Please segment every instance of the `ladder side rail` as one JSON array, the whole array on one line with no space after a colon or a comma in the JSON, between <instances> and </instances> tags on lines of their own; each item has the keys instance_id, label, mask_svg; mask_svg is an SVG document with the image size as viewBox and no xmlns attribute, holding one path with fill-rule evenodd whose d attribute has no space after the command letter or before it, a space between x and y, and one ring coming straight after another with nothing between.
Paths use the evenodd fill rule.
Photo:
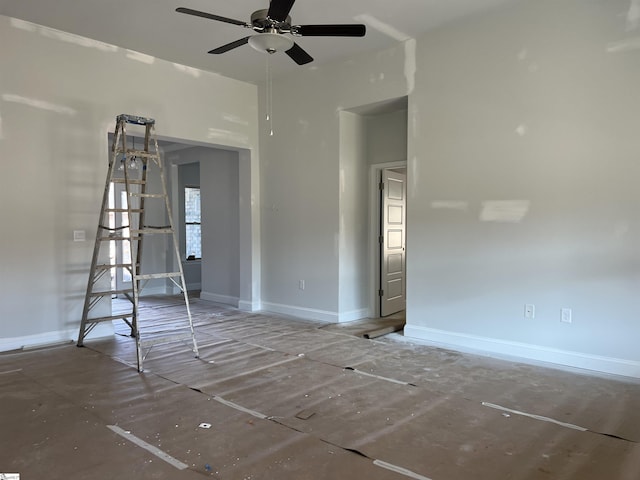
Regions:
<instances>
[{"instance_id":1,"label":"ladder side rail","mask_svg":"<svg viewBox=\"0 0 640 480\"><path fill-rule=\"evenodd\" d=\"M77 342L77 346L81 347L85 337L93 327L91 327L87 330L87 323L90 310L95 306L95 302L92 302L92 294L95 281L94 276L100 251L102 231L106 207L108 206L109 194L117 157L116 147L118 139L122 134L122 132L119 124L117 124L112 147L111 157L109 162L105 185L103 193L99 220L97 228L87 286L80 328Z\"/></svg>"},{"instance_id":2,"label":"ladder side rail","mask_svg":"<svg viewBox=\"0 0 640 480\"><path fill-rule=\"evenodd\" d=\"M192 351L199 358L198 346L193 326L193 321L172 210L167 190L166 176L155 132L155 120L123 114L116 117L116 126L112 142L110 160L97 229L77 346L82 346L85 338L99 323L121 319L131 328L131 336L135 339L138 372L143 372L143 363L146 356L139 326L139 306L141 290L153 278L164 278L166 287L170 282L182 291L189 324L189 331L184 339L189 338L193 344ZM171 239L164 237L166 241L173 241L173 249L179 272L141 274L144 238L149 233L171 234ZM132 305L131 313L127 313L89 318L91 312L104 298L122 293ZM164 198L165 213L169 221L166 227L146 227L145 222L145 198ZM112 285L107 289L99 288L108 271L119 273L127 269L132 276L131 289L117 291ZM107 244L111 249L116 240L120 242L129 242L130 259L114 263L111 258L105 263L100 250ZM127 149L126 123L145 125L144 150ZM116 183L123 184L126 197L126 208L117 208L110 203L112 187ZM154 164L158 167L162 194L148 193L147 182ZM105 216L118 213L122 215L122 227L115 228ZM141 171L137 170L132 163L137 158L142 165ZM125 228L129 229L129 235L122 235ZM115 174L116 170L122 170L123 175Z\"/></svg>"},{"instance_id":3,"label":"ladder side rail","mask_svg":"<svg viewBox=\"0 0 640 480\"><path fill-rule=\"evenodd\" d=\"M149 146L152 132L154 135L154 141L155 139L155 133L153 129L153 123L147 123L145 126L144 148L145 152L149 153ZM159 154L157 147L157 142L155 142L156 148L155 154Z\"/></svg>"},{"instance_id":4,"label":"ladder side rail","mask_svg":"<svg viewBox=\"0 0 640 480\"><path fill-rule=\"evenodd\" d=\"M131 325L131 336L135 338L136 346L137 369L140 373L142 370L142 354L140 340L140 334L137 319L139 308L139 281L135 278L140 264L138 256L141 249L142 237L138 237L135 241L131 232L134 227L132 223L133 217L132 215L134 208L132 204L131 185L129 177L129 159L127 153L126 143L127 139L126 134L126 118L118 117L121 124L123 133L122 140L122 152L124 163L124 183L127 202L126 213L129 226L129 243L130 259L132 263L132 270L134 274L132 278L133 299Z\"/></svg>"},{"instance_id":5,"label":"ladder side rail","mask_svg":"<svg viewBox=\"0 0 640 480\"><path fill-rule=\"evenodd\" d=\"M181 288L185 303L193 346L193 350L196 358L199 358L199 353L193 325L192 317L184 273L175 229L173 223L173 218L172 211L166 186L166 181L164 169L164 162L160 155L154 126L151 125L152 138L157 155L157 159L161 180L161 182L169 225L170 225L175 257L179 269L180 275Z\"/></svg>"},{"instance_id":6,"label":"ladder side rail","mask_svg":"<svg viewBox=\"0 0 640 480\"><path fill-rule=\"evenodd\" d=\"M149 168L149 157L145 157L141 159L142 167L142 174L138 199L138 207L139 211L138 220L138 229L140 230L144 229L146 215L145 214L147 187ZM143 243L144 234L139 234L139 239L137 245L137 249L135 257L135 274L139 276L142 265ZM147 138L149 134L150 124L145 124L145 151L148 151L146 147L147 143Z\"/></svg>"}]
</instances>

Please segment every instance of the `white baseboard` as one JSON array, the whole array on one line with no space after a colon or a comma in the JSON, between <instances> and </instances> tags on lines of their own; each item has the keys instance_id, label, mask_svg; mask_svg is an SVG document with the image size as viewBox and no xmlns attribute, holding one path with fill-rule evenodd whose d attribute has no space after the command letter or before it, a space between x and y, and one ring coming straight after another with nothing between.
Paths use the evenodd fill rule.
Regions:
<instances>
[{"instance_id":1,"label":"white baseboard","mask_svg":"<svg viewBox=\"0 0 640 480\"><path fill-rule=\"evenodd\" d=\"M640 362L635 361L562 350L535 345L445 331L407 324L404 329L404 336L421 340L433 345L469 353L515 359L524 359L610 374L636 378L640 378Z\"/></svg>"},{"instance_id":2,"label":"white baseboard","mask_svg":"<svg viewBox=\"0 0 640 480\"><path fill-rule=\"evenodd\" d=\"M330 323L338 323L338 314L335 312L321 310L288 305L279 304L266 302L262 302L262 309L271 312L300 318L310 320L315 320Z\"/></svg>"},{"instance_id":3,"label":"white baseboard","mask_svg":"<svg viewBox=\"0 0 640 480\"><path fill-rule=\"evenodd\" d=\"M255 302L243 300L238 301L238 307L239 309L244 311L253 312L262 310L262 306L261 302L257 301Z\"/></svg>"},{"instance_id":4,"label":"white baseboard","mask_svg":"<svg viewBox=\"0 0 640 480\"><path fill-rule=\"evenodd\" d=\"M233 306L237 308L239 305L239 298L230 296L216 294L209 292L200 292L200 299L217 303Z\"/></svg>"},{"instance_id":5,"label":"white baseboard","mask_svg":"<svg viewBox=\"0 0 640 480\"><path fill-rule=\"evenodd\" d=\"M338 323L349 322L354 321L370 317L368 308L362 308L364 309L354 310L349 312L345 312L339 313L338 318Z\"/></svg>"},{"instance_id":6,"label":"white baseboard","mask_svg":"<svg viewBox=\"0 0 640 480\"><path fill-rule=\"evenodd\" d=\"M29 348L43 347L66 342L77 341L78 335L78 328L71 330L65 330L46 332L38 334L16 337L4 338L0 339L0 352ZM95 327L86 338L87 340L111 337L114 335L114 329L111 322L102 322Z\"/></svg>"},{"instance_id":7,"label":"white baseboard","mask_svg":"<svg viewBox=\"0 0 640 480\"><path fill-rule=\"evenodd\" d=\"M339 313L335 312L288 305L265 302L262 305L262 309L267 311L296 317L310 320L314 320L331 323L340 323L353 321L369 317L369 309L365 308L348 312Z\"/></svg>"}]
</instances>

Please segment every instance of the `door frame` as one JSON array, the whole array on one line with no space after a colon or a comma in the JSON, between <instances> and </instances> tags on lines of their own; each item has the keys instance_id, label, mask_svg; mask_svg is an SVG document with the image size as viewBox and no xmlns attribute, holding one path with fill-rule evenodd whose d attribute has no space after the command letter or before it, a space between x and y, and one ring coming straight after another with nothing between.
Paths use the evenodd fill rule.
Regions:
<instances>
[{"instance_id":1,"label":"door frame","mask_svg":"<svg viewBox=\"0 0 640 480\"><path fill-rule=\"evenodd\" d=\"M378 296L378 291L380 288L380 254L378 237L380 224L381 206L379 189L380 177L382 170L407 167L407 160L369 165L369 232L368 236L369 240L369 276L368 286L369 298L369 318L380 318L380 304ZM407 177L409 173L407 168Z\"/></svg>"},{"instance_id":2,"label":"door frame","mask_svg":"<svg viewBox=\"0 0 640 480\"><path fill-rule=\"evenodd\" d=\"M113 194L113 204L114 208L119 209L125 208L123 200L128 204L129 200L126 196L126 189L125 185L121 183L111 182ZM130 256L128 263L124 261L125 242L131 249L132 243L128 241L120 241L111 240L115 248L115 264L133 263ZM132 289L132 280L124 280L124 273L129 269L121 268L116 268L114 281L116 290ZM128 215L118 212L114 212L114 228L123 228L123 217ZM124 295L118 295L119 298L124 298ZM133 255L134 252L130 251L129 254ZM124 236L124 229L122 233ZM129 277L131 273L129 270Z\"/></svg>"},{"instance_id":3,"label":"door frame","mask_svg":"<svg viewBox=\"0 0 640 480\"><path fill-rule=\"evenodd\" d=\"M260 198L259 157L253 149L229 145L211 143L189 140L182 138L165 136L158 134L156 139L160 142L168 142L180 145L180 148L187 148L196 146L221 150L230 150L238 153L239 225L240 260L239 271L239 297L234 306L244 311L262 311L261 288L261 256L260 241L261 209L260 202L250 200ZM166 175L171 175L171 152L160 144L160 151L164 164ZM176 190L173 185L173 180L167 179L166 187L171 200L172 214L175 221L177 212L174 194ZM110 148L114 131L110 129L105 131L107 160L111 162L112 154ZM179 258L175 258L174 250L170 248L167 261L171 263L177 272ZM165 293L170 294L179 290L170 285ZM127 137L140 137L134 132L127 132ZM179 230L175 224L176 232Z\"/></svg>"},{"instance_id":4,"label":"door frame","mask_svg":"<svg viewBox=\"0 0 640 480\"><path fill-rule=\"evenodd\" d=\"M197 261L200 265L200 298L206 300L229 305L244 311L257 311L262 309L260 294L260 282L251 281L253 273L259 270L260 265L254 265L261 259L253 257L249 249L253 247L253 238L248 238L253 226L248 223L253 220L249 215L253 209L259 208L259 202L249 202L242 199L253 198L250 191L254 180L251 176L250 152L240 149L221 148L215 145L197 144L191 144L175 139L176 143L184 144L188 147L195 146L202 147L216 151L232 151L238 153L238 183L237 187L238 201L238 231L239 241L238 288L239 296L229 296L219 295L214 292L208 292L202 291L202 286L211 271L211 263L204 258ZM167 155L166 165L169 165L171 174L170 183L173 219L179 244L184 240L184 231L180 224L179 217L180 213L179 188L179 166L186 163L196 163L191 160L187 161L181 161L171 155ZM202 174L203 165L215 165L215 160L209 156L204 156L197 161L200 166L200 185L201 193L206 191L206 178ZM183 262L183 269L186 264L181 253L179 258L172 257L174 268L178 269L178 262ZM208 206L203 202L201 208L204 213ZM179 292L177 288L173 286L173 293ZM244 300L248 297L255 299L251 301Z\"/></svg>"}]
</instances>

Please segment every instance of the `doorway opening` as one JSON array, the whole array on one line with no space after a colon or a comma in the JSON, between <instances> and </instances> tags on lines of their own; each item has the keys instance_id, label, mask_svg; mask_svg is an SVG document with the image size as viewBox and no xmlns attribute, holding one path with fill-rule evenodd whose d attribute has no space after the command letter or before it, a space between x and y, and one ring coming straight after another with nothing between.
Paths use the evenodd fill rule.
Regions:
<instances>
[{"instance_id":1,"label":"doorway opening","mask_svg":"<svg viewBox=\"0 0 640 480\"><path fill-rule=\"evenodd\" d=\"M130 242L114 241L109 241L109 256L111 265L124 264L131 264L131 259ZM111 182L109 189L108 208L114 210L126 210L128 206L126 192L124 184ZM132 278L130 270L126 268L116 269L110 269L111 275L111 287L112 291L130 290ZM122 236L129 237L128 213L111 211L108 215L108 225L111 230L122 229Z\"/></svg>"},{"instance_id":2,"label":"doorway opening","mask_svg":"<svg viewBox=\"0 0 640 480\"><path fill-rule=\"evenodd\" d=\"M356 107L341 112L340 122L340 179L342 188L340 199L341 226L339 239L341 251L339 267L339 322L380 317L381 265L380 256L380 191L378 187L383 169L406 168L408 144L408 97L402 97ZM398 256L389 251L388 259L392 271L397 271ZM401 284L400 292L404 297L405 281L396 279L390 285L397 291ZM386 232L396 239L395 225ZM397 215L398 209L394 207L391 213ZM401 244L404 245L404 235L401 233ZM405 181L401 190L406 191ZM404 206L401 210L404 219Z\"/></svg>"},{"instance_id":3,"label":"doorway opening","mask_svg":"<svg viewBox=\"0 0 640 480\"><path fill-rule=\"evenodd\" d=\"M408 258L406 243L407 217L406 213L407 191L408 126L409 122L408 97L405 96L355 108L350 111L364 117L364 131L363 135L368 166L368 225L367 282L368 314L369 318L377 318L394 315L404 316L406 305L406 262ZM383 209L384 191L379 190L384 171L402 174L405 178L400 182L394 181L393 193L400 193L401 199L391 199L393 204L389 204ZM394 217L387 227L385 232L381 222L390 215ZM382 299L386 299L386 307L381 308Z\"/></svg>"},{"instance_id":4,"label":"doorway opening","mask_svg":"<svg viewBox=\"0 0 640 480\"><path fill-rule=\"evenodd\" d=\"M370 299L369 308L373 319L391 316L404 316L406 305L406 261L407 257L406 238L407 225L406 216L406 195L407 161L398 161L371 165L369 177L370 198L369 203L369 260L370 270L369 283ZM390 175L393 179L390 186L388 179ZM387 184L381 188L382 182Z\"/></svg>"},{"instance_id":5,"label":"doorway opening","mask_svg":"<svg viewBox=\"0 0 640 480\"><path fill-rule=\"evenodd\" d=\"M251 198L252 176L256 175L250 150L172 139L158 138L158 145L164 162L166 181L171 207L172 220L178 241L180 254L177 259L172 249L150 244L145 248L143 261L166 263L167 271L177 271L178 262L182 262L187 289L190 294L200 295L204 299L233 305L244 310L254 311L260 308L259 289L260 268L256 245L259 241L259 230L254 228L256 211L249 202L243 202L241 198ZM200 219L184 218L187 213L185 194L187 187L200 189L202 183L202 251L188 253L187 230L199 230ZM167 282L158 281L145 287L141 295L170 295L178 293L176 286ZM120 183L111 185L109 194L110 208L126 208L126 194ZM115 244L109 250L110 263L117 264L130 253L124 250L122 244L127 242L110 242ZM116 275L116 269L112 269L111 283L116 291L132 280L128 271ZM110 225L124 228L124 218L115 212L109 219ZM113 133L107 133L108 156L110 160ZM219 258L224 259L225 264L221 266Z\"/></svg>"}]
</instances>

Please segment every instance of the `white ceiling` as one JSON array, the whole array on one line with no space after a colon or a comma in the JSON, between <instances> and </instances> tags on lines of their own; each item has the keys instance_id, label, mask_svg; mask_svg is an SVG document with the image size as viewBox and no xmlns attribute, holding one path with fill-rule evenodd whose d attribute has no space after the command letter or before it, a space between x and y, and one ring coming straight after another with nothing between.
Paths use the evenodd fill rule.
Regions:
<instances>
[{"instance_id":1,"label":"white ceiling","mask_svg":"<svg viewBox=\"0 0 640 480\"><path fill-rule=\"evenodd\" d=\"M221 55L209 55L207 51L254 33L240 26L177 13L175 9L181 6L247 22L252 12L269 7L267 0L0 0L0 14L25 20L129 49L159 58L254 83L263 82L267 55L256 51L246 45ZM300 37L295 40L316 60L308 65L298 66L284 54L278 53L269 58L276 75L282 75L300 68L307 68L366 51L380 50L400 41L421 36L425 31L459 17L516 0L298 0L291 10L292 24L364 23L368 26L365 38Z\"/></svg>"}]
</instances>

